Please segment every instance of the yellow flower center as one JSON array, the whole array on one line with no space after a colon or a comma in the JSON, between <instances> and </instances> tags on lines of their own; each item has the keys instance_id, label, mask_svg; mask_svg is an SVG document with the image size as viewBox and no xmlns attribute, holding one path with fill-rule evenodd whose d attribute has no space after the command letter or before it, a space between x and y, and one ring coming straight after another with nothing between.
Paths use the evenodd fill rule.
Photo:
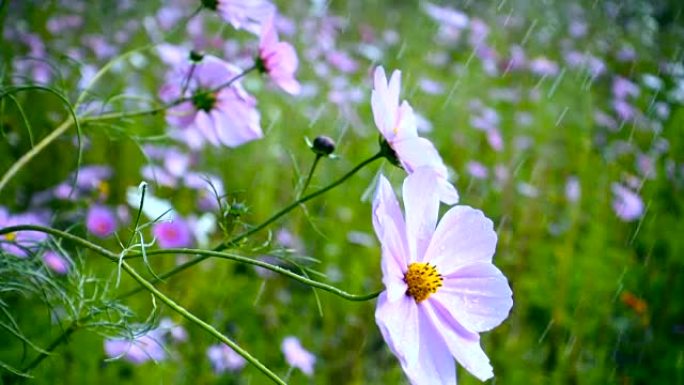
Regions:
<instances>
[{"instance_id":1,"label":"yellow flower center","mask_svg":"<svg viewBox=\"0 0 684 385\"><path fill-rule=\"evenodd\" d=\"M443 277L438 272L435 266L425 263L414 262L409 265L407 271L404 276L404 281L408 286L406 294L413 297L418 304L426 299L432 294L437 292L438 288L442 286Z\"/></svg>"},{"instance_id":2,"label":"yellow flower center","mask_svg":"<svg viewBox=\"0 0 684 385\"><path fill-rule=\"evenodd\" d=\"M17 236L17 234L15 233L9 233L4 235L5 240L12 242L16 240Z\"/></svg>"},{"instance_id":3,"label":"yellow flower center","mask_svg":"<svg viewBox=\"0 0 684 385\"><path fill-rule=\"evenodd\" d=\"M109 196L110 190L110 185L106 181L102 181L97 185L97 189L100 194L100 196L105 197L105 198Z\"/></svg>"}]
</instances>

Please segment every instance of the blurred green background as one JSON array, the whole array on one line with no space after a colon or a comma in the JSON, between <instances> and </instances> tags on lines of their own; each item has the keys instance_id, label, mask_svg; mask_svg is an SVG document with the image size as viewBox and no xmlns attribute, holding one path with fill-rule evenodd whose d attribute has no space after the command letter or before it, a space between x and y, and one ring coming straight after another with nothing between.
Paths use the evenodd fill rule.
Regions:
<instances>
[{"instance_id":1,"label":"blurred green background","mask_svg":"<svg viewBox=\"0 0 684 385\"><path fill-rule=\"evenodd\" d=\"M244 202L249 211L239 219L254 226L295 199L295 188L314 160L303 139L325 134L337 140L336 159L322 159L309 188L323 187L377 151L377 135L370 108L371 69L376 65L402 70L402 95L433 127L423 134L436 144L461 195L461 203L482 209L494 222L499 238L495 262L508 278L514 293L513 312L501 326L481 337L499 384L684 384L684 223L681 219L684 208L684 110L675 90L682 86L682 6L676 1L643 1L457 2L447 4L467 14L470 25L451 40L440 40L440 26L418 2L279 2L279 12L288 17L297 31L280 37L296 46L300 59L299 80L316 93L296 99L270 88L258 75L249 75L244 85L258 98L265 138L234 149L208 148L199 154L197 169L221 176L230 202ZM219 329L292 384L406 384L397 360L390 354L374 322L375 301L352 303L277 275L263 277L252 268L221 260L208 260L157 286L167 295ZM237 251L250 256L274 255L299 262L313 276L355 294L381 290L380 250L371 225L370 199L375 175L382 171L398 188L405 173L384 161L367 167L343 185L314 200L241 244ZM169 360L139 365L105 359L102 331L95 324L76 331L33 371L34 380L24 380L1 370L2 383L69 384L117 383L122 384L265 384L269 380L249 365L239 373L214 374L205 352L215 340L142 292L122 302L135 312L119 325L143 323L149 318L170 317L189 331L188 342L169 344ZM1 2L0 30L30 31L44 40L47 62L66 73L63 79L53 75L49 83L74 101L85 62L98 70L106 61L89 52L78 60L67 59L71 48L82 45L84 35L103 36L119 53L154 42L149 27L163 2L87 2L79 11L77 1ZM125 189L142 181L139 169L147 162L140 149L142 143L168 143L162 115L83 127L89 145L82 164L109 164L114 170L108 204L125 204ZM28 209L31 195L62 182L76 167L73 130L41 153L0 194L0 204L17 213ZM0 298L27 340L43 348L59 336L71 320L59 317L59 297L6 290ZM66 244L78 266L66 277L47 277L69 298L98 296L100 306L137 284L127 277L115 288L116 265ZM97 85L88 100L104 100L125 91L133 82L141 96L155 98L163 76L163 64L147 49L142 66L126 61ZM31 91L15 95L25 110L36 140L45 136L69 115L56 97L45 92ZM1 106L0 170L6 171L31 145L19 110L5 98ZM613 82L617 75L639 84L640 94L630 100L640 116L608 129L595 121L597 110L615 116ZM645 213L635 221L625 222L615 214L612 185L636 179ZM289 373L279 343L292 334L318 358L312 379L296 370ZM6 32L0 50L3 87L25 83L11 63L36 53ZM39 353L4 328L0 333L0 361L17 368L23 368ZM223 25L215 15L203 11L204 28L214 40L235 41L253 49L257 38ZM556 73L509 68L510 51L518 46L529 62L542 57L557 64ZM497 151L474 120L486 107L495 112L502 148ZM353 59L358 67L347 74L313 51L328 44ZM178 211L187 215L195 209L187 191L153 187L155 195L171 200ZM81 14L85 24L52 35L46 27L51 16ZM605 64L601 74L594 78L585 65L570 66L567 53L590 53ZM157 273L174 267L177 256L153 256L150 264ZM467 43L479 21L489 29L482 45ZM576 202L566 196L568 178L576 178L581 193ZM297 240L288 252L275 239L284 229ZM644 86L645 73L664 79L660 90ZM474 160L486 168L487 176L481 179L468 170ZM174 43L189 43L183 27L167 38ZM459 384L475 384L479 381L459 367ZM173 2L187 16L199 5L192 2ZM666 104L670 112L660 119L653 108L657 101ZM120 250L115 239L93 240L112 250ZM647 155L653 170L644 174L638 159ZM119 30L132 30L126 40L115 42ZM205 50L231 61L211 45ZM136 263L139 273L149 275L143 263ZM82 213L87 202L70 208ZM620 55L632 48L630 60ZM21 274L6 268L2 274ZM132 108L115 102L116 109Z\"/></svg>"}]
</instances>

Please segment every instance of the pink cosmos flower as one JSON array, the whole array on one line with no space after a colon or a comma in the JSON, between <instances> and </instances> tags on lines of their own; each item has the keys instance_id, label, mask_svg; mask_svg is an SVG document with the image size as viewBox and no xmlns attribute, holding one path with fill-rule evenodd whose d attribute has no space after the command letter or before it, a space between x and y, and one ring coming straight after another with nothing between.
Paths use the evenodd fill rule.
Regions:
<instances>
[{"instance_id":1,"label":"pink cosmos flower","mask_svg":"<svg viewBox=\"0 0 684 385\"><path fill-rule=\"evenodd\" d=\"M86 227L89 232L98 237L103 238L108 237L116 231L117 225L116 217L112 210L103 205L94 205L90 207L86 216Z\"/></svg>"},{"instance_id":2,"label":"pink cosmos flower","mask_svg":"<svg viewBox=\"0 0 684 385\"><path fill-rule=\"evenodd\" d=\"M382 267L385 290L378 299L375 316L382 335L397 358L412 384L456 384L456 372L453 358L473 375L483 381L493 377L493 370L486 355L480 345L479 333L490 330L498 325L507 317L512 306L512 293L506 278L492 263L497 241L492 222L480 211L467 206L453 206L438 223L439 200L435 172L428 168L420 168L406 178L403 187L405 219L388 180L381 175L373 206L373 222L375 231L382 245Z\"/></svg>"},{"instance_id":3,"label":"pink cosmos flower","mask_svg":"<svg viewBox=\"0 0 684 385\"><path fill-rule=\"evenodd\" d=\"M216 57L205 55L202 60L193 64L183 62L177 72L161 89L160 96L165 102L170 103L181 98L190 99L167 110L167 122L180 129L169 133L172 137L186 143L192 149L198 150L207 142L215 146L235 147L263 136L260 124L260 115L256 107L256 99L247 93L236 79L241 73L240 69ZM226 86L231 81L230 86Z\"/></svg>"},{"instance_id":4,"label":"pink cosmos flower","mask_svg":"<svg viewBox=\"0 0 684 385\"><path fill-rule=\"evenodd\" d=\"M264 23L259 45L259 56L257 64L262 72L267 73L276 84L285 91L293 95L299 94L301 87L294 75L298 67L298 60L296 52L291 44L284 42L280 42L278 36L272 16Z\"/></svg>"},{"instance_id":5,"label":"pink cosmos flower","mask_svg":"<svg viewBox=\"0 0 684 385\"><path fill-rule=\"evenodd\" d=\"M224 344L216 344L209 347L206 353L211 363L213 369L216 374L220 374L228 371L232 372L241 370L247 363L245 359L228 346Z\"/></svg>"},{"instance_id":6,"label":"pink cosmos flower","mask_svg":"<svg viewBox=\"0 0 684 385\"><path fill-rule=\"evenodd\" d=\"M158 242L160 247L165 248L171 248L188 247L192 245L192 237L191 230L187 222L179 217L177 217L171 221L158 222L153 225L152 232Z\"/></svg>"},{"instance_id":7,"label":"pink cosmos flower","mask_svg":"<svg viewBox=\"0 0 684 385\"><path fill-rule=\"evenodd\" d=\"M260 29L265 20L272 16L276 10L275 6L267 0L202 0L203 5L208 8L214 10L226 21L232 25L235 29L244 29L258 35L260 34Z\"/></svg>"},{"instance_id":8,"label":"pink cosmos flower","mask_svg":"<svg viewBox=\"0 0 684 385\"><path fill-rule=\"evenodd\" d=\"M305 374L308 376L313 376L313 368L317 358L310 352L303 348L299 340L293 336L289 336L283 339L281 347L283 353L288 364L293 367L298 368Z\"/></svg>"},{"instance_id":9,"label":"pink cosmos flower","mask_svg":"<svg viewBox=\"0 0 684 385\"><path fill-rule=\"evenodd\" d=\"M383 67L377 67L374 76L374 86L371 96L371 103L375 123L384 138L396 155L401 166L410 174L420 167L426 166L432 168L438 176L439 194L441 200L447 204L454 204L458 202L459 197L455 188L447 179L448 172L439 154L433 144L428 140L418 136L417 131L416 119L412 108L406 100L399 104L400 78L401 74L399 70L395 70L388 83Z\"/></svg>"}]
</instances>

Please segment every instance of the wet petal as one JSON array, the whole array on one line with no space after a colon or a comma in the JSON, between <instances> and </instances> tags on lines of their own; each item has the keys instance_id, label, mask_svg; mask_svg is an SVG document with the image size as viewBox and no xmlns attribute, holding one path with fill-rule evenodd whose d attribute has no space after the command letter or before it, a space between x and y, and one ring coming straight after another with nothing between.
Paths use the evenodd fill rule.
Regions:
<instances>
[{"instance_id":1,"label":"wet petal","mask_svg":"<svg viewBox=\"0 0 684 385\"><path fill-rule=\"evenodd\" d=\"M507 280L500 270L490 263L481 262L464 266L444 277L444 286L430 299L437 302L450 313L452 317L468 330L474 332L481 332L490 330L497 326L507 318L513 304L512 293Z\"/></svg>"},{"instance_id":2,"label":"wet petal","mask_svg":"<svg viewBox=\"0 0 684 385\"><path fill-rule=\"evenodd\" d=\"M437 177L433 170L429 168L420 168L406 178L403 185L403 196L406 215L406 235L410 256L410 262L416 261L420 262L424 261L424 255L434 231L437 220L439 208L439 201L437 193Z\"/></svg>"},{"instance_id":3,"label":"wet petal","mask_svg":"<svg viewBox=\"0 0 684 385\"><path fill-rule=\"evenodd\" d=\"M437 327L429 317L424 305L419 305L419 340L418 351L419 355L418 360L415 364L401 365L409 378L412 384L433 384L456 385L456 369L454 360Z\"/></svg>"},{"instance_id":4,"label":"wet petal","mask_svg":"<svg viewBox=\"0 0 684 385\"><path fill-rule=\"evenodd\" d=\"M376 322L382 334L390 349L399 360L403 367L413 365L417 362L419 353L418 348L419 339L418 308L415 302L411 297L405 296L396 301L389 301L385 291L378 298L375 315Z\"/></svg>"},{"instance_id":5,"label":"wet petal","mask_svg":"<svg viewBox=\"0 0 684 385\"><path fill-rule=\"evenodd\" d=\"M493 229L493 223L480 211L467 206L453 206L442 218L435 231L430 244L426 253L426 259L437 266L441 274L445 275L450 273L460 266L479 261L486 262L491 262L496 247L497 237Z\"/></svg>"},{"instance_id":6,"label":"wet petal","mask_svg":"<svg viewBox=\"0 0 684 385\"><path fill-rule=\"evenodd\" d=\"M424 307L426 316L439 332L444 344L445 344L453 357L469 372L482 381L485 381L493 377L493 370L488 358L480 346L480 338L478 334L469 332L459 324L443 309L438 306L433 306L431 303Z\"/></svg>"},{"instance_id":7,"label":"wet petal","mask_svg":"<svg viewBox=\"0 0 684 385\"><path fill-rule=\"evenodd\" d=\"M389 181L381 174L373 205L373 223L375 231L382 245L382 256L381 263L383 271L383 282L388 291L388 296L392 301L405 294L406 286L403 280L403 275L408 263L408 259L405 225L401 211Z\"/></svg>"}]
</instances>

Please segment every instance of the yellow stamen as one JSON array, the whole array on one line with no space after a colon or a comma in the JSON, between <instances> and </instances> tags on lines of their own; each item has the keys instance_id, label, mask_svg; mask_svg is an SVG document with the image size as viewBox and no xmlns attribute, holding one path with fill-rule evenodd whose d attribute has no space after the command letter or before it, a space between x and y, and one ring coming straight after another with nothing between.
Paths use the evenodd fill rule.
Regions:
<instances>
[{"instance_id":1,"label":"yellow stamen","mask_svg":"<svg viewBox=\"0 0 684 385\"><path fill-rule=\"evenodd\" d=\"M443 277L438 272L435 266L425 263L414 262L409 265L404 277L404 281L408 286L406 294L413 297L418 304L426 299L432 294L437 292L438 288L442 286Z\"/></svg>"},{"instance_id":2,"label":"yellow stamen","mask_svg":"<svg viewBox=\"0 0 684 385\"><path fill-rule=\"evenodd\" d=\"M16 240L17 236L17 234L15 233L9 233L4 235L5 240L12 242Z\"/></svg>"}]
</instances>

